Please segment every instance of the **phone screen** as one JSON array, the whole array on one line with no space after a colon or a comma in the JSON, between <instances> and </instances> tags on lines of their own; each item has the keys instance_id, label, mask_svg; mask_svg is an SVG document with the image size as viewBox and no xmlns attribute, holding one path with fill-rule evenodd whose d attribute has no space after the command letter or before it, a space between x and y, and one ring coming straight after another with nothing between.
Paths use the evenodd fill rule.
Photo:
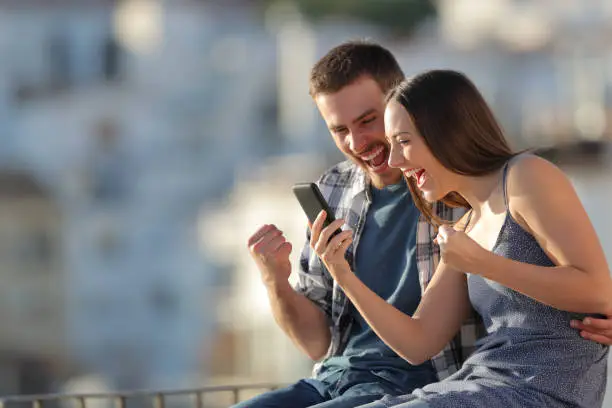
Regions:
<instances>
[{"instance_id":1,"label":"phone screen","mask_svg":"<svg viewBox=\"0 0 612 408\"><path fill-rule=\"evenodd\" d=\"M327 216L323 226L326 227L335 220L333 214L323 196L315 183L300 183L293 186L293 191L307 217L311 224L314 222L318 215L322 210L326 210ZM332 236L334 236L342 230L337 229Z\"/></svg>"}]
</instances>

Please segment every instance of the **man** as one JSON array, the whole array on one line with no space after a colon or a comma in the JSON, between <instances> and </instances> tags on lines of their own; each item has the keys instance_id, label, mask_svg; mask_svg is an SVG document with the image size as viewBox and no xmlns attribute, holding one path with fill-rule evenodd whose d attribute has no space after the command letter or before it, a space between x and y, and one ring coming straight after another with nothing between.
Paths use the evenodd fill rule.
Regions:
<instances>
[{"instance_id":1,"label":"man","mask_svg":"<svg viewBox=\"0 0 612 408\"><path fill-rule=\"evenodd\" d=\"M383 118L385 94L405 77L392 53L378 45L364 42L348 42L332 49L311 69L310 92L338 148L350 159L329 169L317 182L336 218L343 218L354 232L353 243L347 251L347 258L353 270L367 286L400 310L412 315L420 300L421 294L435 270L439 256L438 248L432 244L436 232L421 219L399 171L387 165L389 149L385 139ZM235 408L292 407L340 408L356 406L377 400L384 394L405 394L430 382L442 379L453 373L472 350L481 328L475 320L466 323L457 337L441 354L422 366L412 366L398 356L377 337L334 282L308 244L310 234L301 256L296 287L292 288L288 282L291 269L289 258L292 246L274 225L265 225L257 230L247 244L261 273L276 321L298 347L317 363L312 378L303 380L284 389L270 392L240 404ZM436 213L443 218L457 220L464 210L435 205Z\"/></svg>"}]
</instances>

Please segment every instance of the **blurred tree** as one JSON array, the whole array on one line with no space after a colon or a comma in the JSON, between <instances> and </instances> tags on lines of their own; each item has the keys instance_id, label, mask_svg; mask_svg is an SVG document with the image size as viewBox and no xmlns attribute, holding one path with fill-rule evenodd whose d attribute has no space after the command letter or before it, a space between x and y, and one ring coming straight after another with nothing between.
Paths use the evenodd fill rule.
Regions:
<instances>
[{"instance_id":1,"label":"blurred tree","mask_svg":"<svg viewBox=\"0 0 612 408\"><path fill-rule=\"evenodd\" d=\"M436 14L435 4L430 0L265 0L266 5L281 2L293 1L306 16L314 20L337 16L357 19L386 27L396 34L409 34L421 21Z\"/></svg>"}]
</instances>

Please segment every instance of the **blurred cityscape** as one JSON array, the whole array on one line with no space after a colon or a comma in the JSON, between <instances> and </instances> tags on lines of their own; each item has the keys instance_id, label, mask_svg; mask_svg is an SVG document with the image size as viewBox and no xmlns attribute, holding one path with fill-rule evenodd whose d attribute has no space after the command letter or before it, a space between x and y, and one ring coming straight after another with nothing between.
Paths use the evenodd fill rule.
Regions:
<instances>
[{"instance_id":1,"label":"blurred cityscape","mask_svg":"<svg viewBox=\"0 0 612 408\"><path fill-rule=\"evenodd\" d=\"M313 63L331 47L349 39L368 38L381 42L395 53L408 76L425 69L449 67L466 72L486 95L516 148L537 148L569 172L612 261L612 221L606 211L612 188L612 2L604 0L438 0L431 3L408 0L377 2L373 0L326 2L309 1L187 0L0 0L0 327L0 395L185 387L264 381L288 382L309 374L312 363L299 353L274 323L259 276L246 248L247 237L262 223L276 223L294 244L294 265L303 243L306 221L290 190L292 183L316 179L323 170L341 159L308 93L308 73ZM396 6L405 14L375 11Z\"/></svg>"}]
</instances>

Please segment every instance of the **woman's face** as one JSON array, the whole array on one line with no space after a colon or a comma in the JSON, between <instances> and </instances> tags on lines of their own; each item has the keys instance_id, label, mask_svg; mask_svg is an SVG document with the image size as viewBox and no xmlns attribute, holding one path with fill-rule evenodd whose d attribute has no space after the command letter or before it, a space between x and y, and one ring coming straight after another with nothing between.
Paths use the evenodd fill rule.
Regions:
<instances>
[{"instance_id":1,"label":"woman's face","mask_svg":"<svg viewBox=\"0 0 612 408\"><path fill-rule=\"evenodd\" d=\"M390 142L390 153L388 163L390 167L399 168L408 179L412 177L426 200L430 202L439 200L452 191L451 184L453 177L453 173L447 169L436 159L415 127L411 117L406 110L399 102L392 101L386 106L384 117L386 139Z\"/></svg>"}]
</instances>

